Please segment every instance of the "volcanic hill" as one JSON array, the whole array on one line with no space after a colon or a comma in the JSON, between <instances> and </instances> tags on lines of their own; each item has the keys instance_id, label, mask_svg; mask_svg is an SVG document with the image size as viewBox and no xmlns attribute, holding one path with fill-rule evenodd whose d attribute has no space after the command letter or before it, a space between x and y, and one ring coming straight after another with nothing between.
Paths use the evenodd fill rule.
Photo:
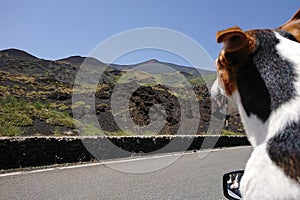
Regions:
<instances>
[{"instance_id":1,"label":"volcanic hill","mask_svg":"<svg viewBox=\"0 0 300 200\"><path fill-rule=\"evenodd\" d=\"M133 65L126 65L106 64L94 58L89 57L73 56L57 60L47 60L35 57L24 51L16 49L8 49L0 51L0 136L41 135L97 135L101 134L112 135L134 135L135 133L121 131L115 121L111 106L113 93L116 86L123 91L131 92L129 106L120 106L117 115L123 116L129 109L130 116L134 123L141 127L150 125L152 116L154 119L164 116L165 124L158 134L185 134L177 132L183 115L190 119L195 117L196 113L200 113L200 119L197 134L205 134L209 125L211 109L210 102L209 86L215 78L215 72L162 62L154 59ZM84 94L89 93L95 96L94 108L96 117L101 127L102 131L91 125L86 125L72 118L74 109L83 113L89 113L92 108L84 102L72 102L72 95L76 92L73 87L77 84L76 79L79 71L86 75L85 85L96 85L94 91L80 91ZM242 131L242 126L238 117L233 117L230 122L230 131ZM193 101L192 96L185 90L189 84L197 98L198 106L188 104ZM158 105L163 106L164 112L159 110L150 116L151 112L156 109ZM187 102L182 106L180 102ZM184 105L188 109L181 109ZM84 65L93 67L85 68ZM100 75L98 71L104 71Z\"/></svg>"}]
</instances>

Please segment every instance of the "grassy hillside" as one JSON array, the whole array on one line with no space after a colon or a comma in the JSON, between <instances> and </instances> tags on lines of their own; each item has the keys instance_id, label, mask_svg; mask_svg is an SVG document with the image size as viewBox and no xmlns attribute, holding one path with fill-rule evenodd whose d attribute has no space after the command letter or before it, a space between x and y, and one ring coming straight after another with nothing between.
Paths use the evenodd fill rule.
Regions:
<instances>
[{"instance_id":1,"label":"grassy hillside","mask_svg":"<svg viewBox=\"0 0 300 200\"><path fill-rule=\"evenodd\" d=\"M131 70L138 65L128 66L114 65L108 66L101 62L93 58L87 58L78 56L74 56L54 61L41 59L31 55L23 51L14 49L0 51L0 136L45 135L119 135L132 135L135 133L127 132L122 132L116 124L111 109L111 96L116 84L126 90L131 83L137 86L138 90L135 91L131 100L129 108L133 120L138 124L142 126L150 123L149 114L149 109L155 104L159 104L163 105L167 112L167 121L160 134L175 134L180 124L178 97L188 101L189 95L184 91L186 82L192 85L194 91L198 98L202 120L199 124L199 134L203 134L207 129L209 119L210 107L209 92L207 87L205 86L203 78L208 82L212 82L215 77L215 72L204 71L200 74L191 67L182 67L168 63L162 63L175 68L173 72L157 74L152 74L147 71L135 71ZM82 124L74 120L72 110L73 108L80 109L83 113L88 112L91 108L83 102L77 102L72 106L72 98L74 82L78 71L84 59L87 65L93 66L93 69L82 69L83 73L87 75L86 89L96 83L88 82L97 76L97 69L106 69L100 78L96 91L90 90L80 90L75 92L84 94L86 93L95 94L96 100L95 104L96 112L96 116L103 131L96 130L96 125L88 125ZM232 127L234 132L241 127L240 122L236 118ZM182 95L177 97L173 90L181 90ZM121 107L118 113L124 113Z\"/></svg>"}]
</instances>

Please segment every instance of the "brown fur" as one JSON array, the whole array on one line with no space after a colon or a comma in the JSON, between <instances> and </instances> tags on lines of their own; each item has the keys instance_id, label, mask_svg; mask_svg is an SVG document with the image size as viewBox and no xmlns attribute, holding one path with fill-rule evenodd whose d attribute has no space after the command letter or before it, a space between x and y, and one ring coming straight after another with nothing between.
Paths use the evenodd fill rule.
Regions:
<instances>
[{"instance_id":1,"label":"brown fur","mask_svg":"<svg viewBox=\"0 0 300 200\"><path fill-rule=\"evenodd\" d=\"M287 22L283 25L278 28L289 32L295 37L298 42L300 42L300 8L293 17Z\"/></svg>"},{"instance_id":2,"label":"brown fur","mask_svg":"<svg viewBox=\"0 0 300 200\"><path fill-rule=\"evenodd\" d=\"M217 42L224 42L224 47L219 56L216 63L218 72L219 78L224 87L226 94L230 96L237 90L237 81L236 79L239 68L241 66L247 62L251 54L255 49L255 45L256 41L255 38L251 32L245 32L238 27L237 26L221 31L217 32Z\"/></svg>"}]
</instances>

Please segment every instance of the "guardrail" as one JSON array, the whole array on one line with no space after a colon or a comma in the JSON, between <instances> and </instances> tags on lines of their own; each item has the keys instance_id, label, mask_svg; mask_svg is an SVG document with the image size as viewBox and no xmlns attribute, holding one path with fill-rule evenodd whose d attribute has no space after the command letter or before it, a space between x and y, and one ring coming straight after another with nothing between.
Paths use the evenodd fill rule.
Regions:
<instances>
[{"instance_id":1,"label":"guardrail","mask_svg":"<svg viewBox=\"0 0 300 200\"><path fill-rule=\"evenodd\" d=\"M98 137L24 137L12 138L6 137L0 138L0 169L8 169L26 167L49 165L55 164L79 162L85 161L110 159L130 157L136 154L146 155L149 154L166 153L205 149L212 148L228 147L246 145L250 145L250 144L245 136L134 136L130 137L126 136L116 137L117 136L111 137L100 136Z\"/></svg>"}]
</instances>

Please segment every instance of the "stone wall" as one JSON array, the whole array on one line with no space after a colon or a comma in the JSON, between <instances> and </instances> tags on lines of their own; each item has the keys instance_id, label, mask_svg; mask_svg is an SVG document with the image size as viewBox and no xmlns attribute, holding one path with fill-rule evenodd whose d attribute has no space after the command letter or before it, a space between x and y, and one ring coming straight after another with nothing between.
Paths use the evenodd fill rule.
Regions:
<instances>
[{"instance_id":1,"label":"stone wall","mask_svg":"<svg viewBox=\"0 0 300 200\"><path fill-rule=\"evenodd\" d=\"M242 145L250 145L246 137L242 136L140 136L142 137L137 136L133 137L34 137L6 138L0 138L0 156L1 160L0 165L0 169L8 169L24 167L49 165L54 164L80 162L84 161L112 159L119 158L130 157L136 155L143 155L165 153L213 148L239 146Z\"/></svg>"}]
</instances>

